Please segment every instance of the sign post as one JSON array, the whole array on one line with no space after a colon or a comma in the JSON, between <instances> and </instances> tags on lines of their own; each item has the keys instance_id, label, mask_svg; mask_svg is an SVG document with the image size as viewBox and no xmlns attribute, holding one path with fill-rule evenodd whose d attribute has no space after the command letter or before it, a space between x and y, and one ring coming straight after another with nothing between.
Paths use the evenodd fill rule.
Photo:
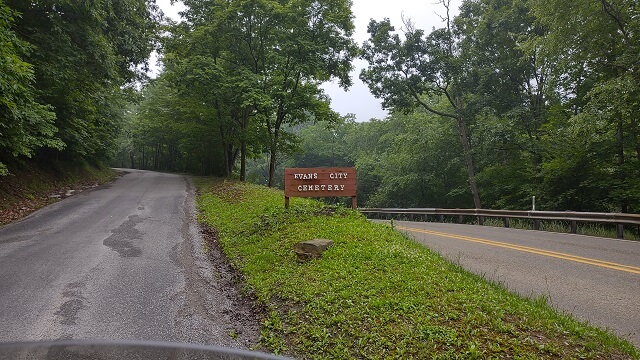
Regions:
<instances>
[{"instance_id":1,"label":"sign post","mask_svg":"<svg viewBox=\"0 0 640 360\"><path fill-rule=\"evenodd\" d=\"M289 208L290 197L352 197L352 209L357 209L357 181L355 168L285 168L285 207Z\"/></svg>"}]
</instances>

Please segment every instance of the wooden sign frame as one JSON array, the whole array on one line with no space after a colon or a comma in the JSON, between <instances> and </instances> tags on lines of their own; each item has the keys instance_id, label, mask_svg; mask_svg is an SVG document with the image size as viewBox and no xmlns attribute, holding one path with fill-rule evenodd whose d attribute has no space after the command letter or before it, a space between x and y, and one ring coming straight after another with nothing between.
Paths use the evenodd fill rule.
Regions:
<instances>
[{"instance_id":1,"label":"wooden sign frame","mask_svg":"<svg viewBox=\"0 0 640 360\"><path fill-rule=\"evenodd\" d=\"M335 168L286 168L284 173L285 193L285 207L289 209L290 197L352 197L352 209L357 209L357 174L355 168L333 167Z\"/></svg>"}]
</instances>

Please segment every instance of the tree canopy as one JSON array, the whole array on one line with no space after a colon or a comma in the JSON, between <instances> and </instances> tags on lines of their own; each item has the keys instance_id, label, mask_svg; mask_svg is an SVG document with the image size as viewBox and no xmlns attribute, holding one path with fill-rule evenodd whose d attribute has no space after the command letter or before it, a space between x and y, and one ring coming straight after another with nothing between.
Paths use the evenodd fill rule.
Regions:
<instances>
[{"instance_id":1,"label":"tree canopy","mask_svg":"<svg viewBox=\"0 0 640 360\"><path fill-rule=\"evenodd\" d=\"M465 159L468 185L476 208L481 203L490 208L524 208L533 196L540 198L545 209L638 212L640 157L638 114L639 97L638 64L640 44L638 38L639 7L635 1L574 1L481 0L464 1L456 18L445 16L446 26L427 33L408 22L399 34L388 20L372 21L369 26L370 39L363 45L363 56L370 65L360 73L373 94L382 99L385 107L417 116L415 108L421 108L444 120L454 119ZM449 15L449 2L442 0L443 10ZM420 177L429 177L433 172L424 172ZM392 119L400 115L392 112Z\"/></svg>"},{"instance_id":2,"label":"tree canopy","mask_svg":"<svg viewBox=\"0 0 640 360\"><path fill-rule=\"evenodd\" d=\"M308 121L337 121L338 115L329 107L329 100L319 85L335 78L344 88L352 84L349 75L357 48L351 38L353 27L350 1L313 1L307 0L285 1L261 0L184 0L187 10L183 14L183 22L169 26L163 41L164 84L174 92L176 98L173 104L193 126L205 126L215 140L207 145L218 148L223 155L218 158L224 171L219 175L230 176L236 168L236 161L240 159L239 178L244 179L246 175L246 159L266 152L269 157L269 185L273 186L278 154L289 152L294 146L293 137L284 129Z\"/></svg>"},{"instance_id":3,"label":"tree canopy","mask_svg":"<svg viewBox=\"0 0 640 360\"><path fill-rule=\"evenodd\" d=\"M90 160L106 160L114 149L125 102L132 92L133 86L145 77L145 67L156 38L160 15L154 1L136 0L102 1L26 1L3 0L0 4L0 34L2 42L1 78L2 96L0 103L0 162L14 161L37 155L44 158L84 158Z\"/></svg>"},{"instance_id":4,"label":"tree canopy","mask_svg":"<svg viewBox=\"0 0 640 360\"><path fill-rule=\"evenodd\" d=\"M448 0L442 0L432 9L442 14L443 25L426 32L419 23L392 24L388 19L372 19L368 25L369 39L359 47L353 42L353 17L350 0L186 0L181 23L164 20L154 0L83 1L45 0L28 1L0 0L0 175L7 175L13 165L29 159L110 159L119 166L253 178L275 187L282 166L356 166L359 170L361 205L526 209L535 195L540 209L638 212L640 201L640 13L636 0L464 0L456 16ZM390 111L389 117L359 124L334 112L320 84L334 80L347 89L351 84L352 61L357 55L369 63L359 76ZM149 54L157 47L164 67L157 79L146 79Z\"/></svg>"}]
</instances>

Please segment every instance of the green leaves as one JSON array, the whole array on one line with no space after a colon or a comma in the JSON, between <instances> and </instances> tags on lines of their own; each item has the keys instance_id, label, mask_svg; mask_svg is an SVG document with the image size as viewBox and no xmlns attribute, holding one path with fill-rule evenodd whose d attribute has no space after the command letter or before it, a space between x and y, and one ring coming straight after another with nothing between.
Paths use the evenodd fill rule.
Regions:
<instances>
[{"instance_id":1,"label":"green leaves","mask_svg":"<svg viewBox=\"0 0 640 360\"><path fill-rule=\"evenodd\" d=\"M534 13L542 24L549 28L549 36L539 41L543 50L541 54L550 61L557 64L553 72L558 90L563 96L562 103L567 110L564 126L550 135L547 155L550 164L545 167L545 183L552 192L552 198L563 199L565 206L575 210L583 210L587 207L599 211L609 211L638 212L637 179L639 175L640 141L638 130L640 107L640 70L637 59L640 55L640 15L637 2L626 0L606 0L591 2L546 0L533 3ZM567 162L570 173L579 178L569 182L564 172L563 159ZM562 185L563 180L574 185L568 189ZM575 154L575 158L567 159L568 154ZM575 150L565 148L571 143ZM553 12L562 7L562 12Z\"/></svg>"},{"instance_id":2,"label":"green leaves","mask_svg":"<svg viewBox=\"0 0 640 360\"><path fill-rule=\"evenodd\" d=\"M224 175L230 176L234 171L238 156L240 160L240 178L244 180L247 158L267 150L270 158L269 182L272 186L278 154L283 151L292 152L296 143L294 136L285 132L285 128L309 121L337 121L338 115L330 109L328 97L318 85L335 78L346 88L350 85L351 60L358 50L351 38L353 28L350 2L346 0L333 0L326 2L303 0L282 1L264 0L186 0L185 23L170 26L167 35L163 40L166 86L175 90L176 103L186 117L177 121L191 122L195 126L206 124L207 131L215 133L215 144L225 155L217 161L223 163Z\"/></svg>"},{"instance_id":3,"label":"green leaves","mask_svg":"<svg viewBox=\"0 0 640 360\"><path fill-rule=\"evenodd\" d=\"M128 97L134 82L143 80L146 61L152 49L159 18L154 1L129 0L81 2L69 1L18 1L8 0L0 4L0 24L2 43L0 61L0 86L2 93L0 100L0 159L22 156L32 157L36 152L94 160L104 160L111 155L123 115L124 100ZM47 153L46 148L60 151Z\"/></svg>"},{"instance_id":4,"label":"green leaves","mask_svg":"<svg viewBox=\"0 0 640 360\"><path fill-rule=\"evenodd\" d=\"M22 59L28 55L31 48L28 43L19 39L13 29L17 14L0 1L0 57L0 176L8 174L8 168L3 162L21 156L31 157L38 149L46 147L57 149L62 149L64 145L57 136L57 129L54 125L55 115L52 111L52 107L40 104L36 99L35 92L33 85L35 80L33 66Z\"/></svg>"}]
</instances>

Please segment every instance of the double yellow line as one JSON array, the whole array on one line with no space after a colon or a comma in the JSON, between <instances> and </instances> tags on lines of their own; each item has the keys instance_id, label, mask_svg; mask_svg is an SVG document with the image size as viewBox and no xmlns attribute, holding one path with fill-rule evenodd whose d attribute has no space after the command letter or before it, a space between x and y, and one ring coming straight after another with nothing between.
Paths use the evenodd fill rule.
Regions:
<instances>
[{"instance_id":1,"label":"double yellow line","mask_svg":"<svg viewBox=\"0 0 640 360\"><path fill-rule=\"evenodd\" d=\"M526 252L551 257L606 268L636 274L640 274L640 267L626 265L578 256L564 253L518 245L478 238L471 237L428 230L405 227L400 226L396 226L397 229L413 232L450 238L472 242Z\"/></svg>"}]
</instances>

